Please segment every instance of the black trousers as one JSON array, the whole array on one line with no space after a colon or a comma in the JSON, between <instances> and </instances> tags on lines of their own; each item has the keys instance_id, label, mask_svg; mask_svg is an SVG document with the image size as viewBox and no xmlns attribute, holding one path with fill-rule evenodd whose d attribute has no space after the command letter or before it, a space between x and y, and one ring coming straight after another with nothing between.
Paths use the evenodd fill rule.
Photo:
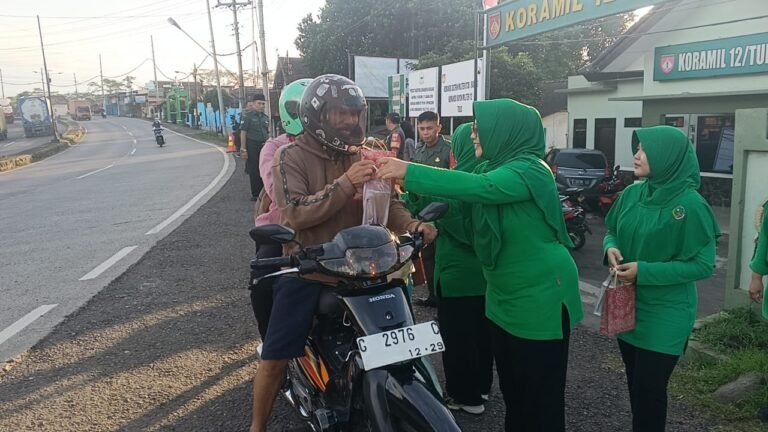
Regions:
<instances>
[{"instance_id":1,"label":"black trousers","mask_svg":"<svg viewBox=\"0 0 768 432\"><path fill-rule=\"evenodd\" d=\"M259 164L260 153L265 142L246 139L246 150L248 154L248 158L246 162L246 171L249 175L250 181L251 196L257 198L264 186L260 173Z\"/></svg>"},{"instance_id":2,"label":"black trousers","mask_svg":"<svg viewBox=\"0 0 768 432\"><path fill-rule=\"evenodd\" d=\"M512 335L491 321L493 347L500 386L506 407L505 424L505 432L563 432L565 428L565 390L570 331L568 312L563 305L562 319L563 339L555 340L535 340L520 338Z\"/></svg>"},{"instance_id":3,"label":"black trousers","mask_svg":"<svg viewBox=\"0 0 768 432\"><path fill-rule=\"evenodd\" d=\"M262 342L266 337L269 320L271 315L273 300L273 285L277 278L271 278L260 281L257 285L249 284L250 295L251 303L257 323ZM282 256L282 246L278 245L264 245L257 247L256 258L270 258ZM267 273L258 273L251 271L251 281Z\"/></svg>"},{"instance_id":4,"label":"black trousers","mask_svg":"<svg viewBox=\"0 0 768 432\"><path fill-rule=\"evenodd\" d=\"M466 296L460 297L438 298L438 317L441 335L445 344L445 350L442 355L446 382L447 395L460 404L469 405L480 405L484 403L481 395L490 393L493 377L493 356L489 323L485 315L485 296Z\"/></svg>"},{"instance_id":5,"label":"black trousers","mask_svg":"<svg viewBox=\"0 0 768 432\"><path fill-rule=\"evenodd\" d=\"M668 397L667 388L670 377L677 363L679 356L656 352L640 348L619 339L618 343L625 366L630 396L632 414L633 432L665 432Z\"/></svg>"}]
</instances>

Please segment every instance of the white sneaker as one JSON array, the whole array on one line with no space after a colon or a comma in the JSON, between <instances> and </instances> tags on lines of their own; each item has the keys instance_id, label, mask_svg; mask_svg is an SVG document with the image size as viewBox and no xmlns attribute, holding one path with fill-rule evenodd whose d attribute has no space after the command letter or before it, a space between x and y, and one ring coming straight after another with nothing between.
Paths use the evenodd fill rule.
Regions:
<instances>
[{"instance_id":1,"label":"white sneaker","mask_svg":"<svg viewBox=\"0 0 768 432\"><path fill-rule=\"evenodd\" d=\"M446 405L449 409L454 410L462 410L468 413L475 415L479 415L484 413L485 409L484 404L476 405L467 405L461 404L450 398L446 399Z\"/></svg>"}]
</instances>

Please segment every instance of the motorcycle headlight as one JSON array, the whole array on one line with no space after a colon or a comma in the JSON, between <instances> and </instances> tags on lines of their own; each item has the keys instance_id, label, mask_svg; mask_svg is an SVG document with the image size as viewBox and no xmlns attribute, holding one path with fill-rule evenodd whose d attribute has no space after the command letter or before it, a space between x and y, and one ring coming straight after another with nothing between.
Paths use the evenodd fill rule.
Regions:
<instances>
[{"instance_id":1,"label":"motorcycle headlight","mask_svg":"<svg viewBox=\"0 0 768 432\"><path fill-rule=\"evenodd\" d=\"M400 261L397 247L394 242L390 242L378 247L372 248L359 248L347 249L344 258L340 258L325 260L321 260L317 263L326 270L343 276L356 277L376 277L388 274L394 271L399 267Z\"/></svg>"}]
</instances>

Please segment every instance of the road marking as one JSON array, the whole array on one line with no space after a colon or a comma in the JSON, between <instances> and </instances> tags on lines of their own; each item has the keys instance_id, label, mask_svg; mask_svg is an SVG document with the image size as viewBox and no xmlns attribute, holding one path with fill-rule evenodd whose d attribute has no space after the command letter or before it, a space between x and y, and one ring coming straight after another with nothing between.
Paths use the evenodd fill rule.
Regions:
<instances>
[{"instance_id":1,"label":"road marking","mask_svg":"<svg viewBox=\"0 0 768 432\"><path fill-rule=\"evenodd\" d=\"M135 148L133 148L133 149L130 153L131 156L135 154L137 149Z\"/></svg>"},{"instance_id":2,"label":"road marking","mask_svg":"<svg viewBox=\"0 0 768 432\"><path fill-rule=\"evenodd\" d=\"M53 304L51 305L44 305L38 307L2 331L0 333L0 345L6 341L40 317L58 305L59 304Z\"/></svg>"},{"instance_id":3,"label":"road marking","mask_svg":"<svg viewBox=\"0 0 768 432\"><path fill-rule=\"evenodd\" d=\"M133 139L133 144L137 144L137 140L135 139Z\"/></svg>"},{"instance_id":4,"label":"road marking","mask_svg":"<svg viewBox=\"0 0 768 432\"><path fill-rule=\"evenodd\" d=\"M224 159L224 163L218 175L212 180L210 184L203 189L188 202L169 217L146 233L145 235L151 235L156 234L179 218L204 196L218 184L227 172L230 162L230 158L224 150L219 146L212 144L178 133L174 131L168 130L170 132L191 140L211 147L219 151Z\"/></svg>"},{"instance_id":5,"label":"road marking","mask_svg":"<svg viewBox=\"0 0 768 432\"><path fill-rule=\"evenodd\" d=\"M9 142L3 145L3 147L8 147L12 145L17 141L15 140L10 142Z\"/></svg>"},{"instance_id":6,"label":"road marking","mask_svg":"<svg viewBox=\"0 0 768 432\"><path fill-rule=\"evenodd\" d=\"M134 136L133 133L129 132L128 131L128 135L132 137Z\"/></svg>"},{"instance_id":7,"label":"road marking","mask_svg":"<svg viewBox=\"0 0 768 432\"><path fill-rule=\"evenodd\" d=\"M82 281L94 279L113 265L126 256L135 249L138 247L136 246L130 246L122 249L102 263L95 268L91 271L79 279Z\"/></svg>"},{"instance_id":8,"label":"road marking","mask_svg":"<svg viewBox=\"0 0 768 432\"><path fill-rule=\"evenodd\" d=\"M114 166L114 164L111 164L111 165L88 173L77 177L77 179L81 179L100 172L110 168Z\"/></svg>"}]
</instances>

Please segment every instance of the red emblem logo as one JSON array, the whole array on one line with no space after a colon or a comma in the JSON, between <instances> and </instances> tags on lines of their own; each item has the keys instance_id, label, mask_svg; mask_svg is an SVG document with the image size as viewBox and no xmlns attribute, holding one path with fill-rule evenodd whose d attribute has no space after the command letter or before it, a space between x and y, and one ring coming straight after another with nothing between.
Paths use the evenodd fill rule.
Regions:
<instances>
[{"instance_id":1,"label":"red emblem logo","mask_svg":"<svg viewBox=\"0 0 768 432\"><path fill-rule=\"evenodd\" d=\"M489 35L491 39L495 39L499 36L501 28L501 14L502 13L498 12L494 14L488 16Z\"/></svg>"},{"instance_id":2,"label":"red emblem logo","mask_svg":"<svg viewBox=\"0 0 768 432\"><path fill-rule=\"evenodd\" d=\"M660 67L663 72L667 74L673 71L675 64L675 55L662 55L660 58Z\"/></svg>"}]
</instances>

